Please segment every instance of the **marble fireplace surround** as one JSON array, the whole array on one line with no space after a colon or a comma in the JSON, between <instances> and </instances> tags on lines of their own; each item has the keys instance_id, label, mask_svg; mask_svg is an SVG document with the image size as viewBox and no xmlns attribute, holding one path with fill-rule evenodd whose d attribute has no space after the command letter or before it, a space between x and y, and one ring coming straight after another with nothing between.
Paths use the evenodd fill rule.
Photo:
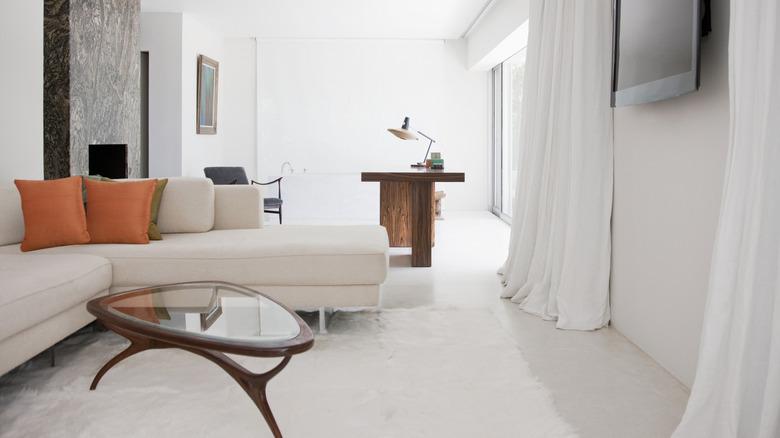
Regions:
<instances>
[{"instance_id":1,"label":"marble fireplace surround","mask_svg":"<svg viewBox=\"0 0 780 438\"><path fill-rule=\"evenodd\" d=\"M48 179L89 173L88 149L90 144L126 144L129 177L140 177L140 56L139 42L140 20L140 0L44 0L44 176Z\"/></svg>"}]
</instances>

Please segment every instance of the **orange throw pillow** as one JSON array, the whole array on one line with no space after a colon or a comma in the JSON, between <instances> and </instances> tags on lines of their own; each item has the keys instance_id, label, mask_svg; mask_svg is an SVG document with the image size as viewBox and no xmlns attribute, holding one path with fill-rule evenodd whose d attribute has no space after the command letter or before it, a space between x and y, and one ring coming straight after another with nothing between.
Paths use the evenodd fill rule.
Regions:
<instances>
[{"instance_id":1,"label":"orange throw pillow","mask_svg":"<svg viewBox=\"0 0 780 438\"><path fill-rule=\"evenodd\" d=\"M25 227L24 239L21 245L21 251L29 251L58 246L89 243L90 237L87 227L81 192L81 177L70 177L61 179L41 181L25 180L15 180L15 184L20 194Z\"/></svg>"},{"instance_id":2,"label":"orange throw pillow","mask_svg":"<svg viewBox=\"0 0 780 438\"><path fill-rule=\"evenodd\" d=\"M91 239L91 243L128 243L145 244L149 243L148 233L151 211L151 201L155 188L156 180L150 180L126 182L104 182L85 179L88 203L87 208L87 226Z\"/></svg>"}]
</instances>

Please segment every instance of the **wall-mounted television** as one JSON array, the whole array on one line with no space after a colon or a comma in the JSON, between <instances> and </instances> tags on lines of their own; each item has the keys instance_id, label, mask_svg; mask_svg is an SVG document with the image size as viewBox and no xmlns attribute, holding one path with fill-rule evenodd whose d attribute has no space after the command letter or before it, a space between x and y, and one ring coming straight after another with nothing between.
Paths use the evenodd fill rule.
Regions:
<instances>
[{"instance_id":1,"label":"wall-mounted television","mask_svg":"<svg viewBox=\"0 0 780 438\"><path fill-rule=\"evenodd\" d=\"M702 33L703 17L702 12L709 9L701 0L614 0L614 40L612 105L617 107L658 101L675 97L698 90L699 86L700 52L699 47Z\"/></svg>"}]
</instances>

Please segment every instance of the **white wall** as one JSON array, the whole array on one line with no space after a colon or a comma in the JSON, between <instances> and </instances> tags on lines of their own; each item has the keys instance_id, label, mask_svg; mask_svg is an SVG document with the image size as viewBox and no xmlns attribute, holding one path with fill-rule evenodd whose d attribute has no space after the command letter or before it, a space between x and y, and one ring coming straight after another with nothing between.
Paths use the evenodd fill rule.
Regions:
<instances>
[{"instance_id":1,"label":"white wall","mask_svg":"<svg viewBox=\"0 0 780 438\"><path fill-rule=\"evenodd\" d=\"M256 133L257 117L256 60L256 41L252 38L229 38L224 41L224 52L223 59L220 65L220 94L219 98L220 110L219 129L223 135L222 144L223 151L222 164L230 166L244 166L249 177L257 175Z\"/></svg>"},{"instance_id":2,"label":"white wall","mask_svg":"<svg viewBox=\"0 0 780 438\"><path fill-rule=\"evenodd\" d=\"M43 178L43 1L4 0L0 5L0 59L6 60L6 66L0 74L0 94L2 101L0 108L0 178L0 183L9 183L15 178L38 179Z\"/></svg>"},{"instance_id":3,"label":"white wall","mask_svg":"<svg viewBox=\"0 0 780 438\"><path fill-rule=\"evenodd\" d=\"M181 82L182 92L182 175L203 177L203 167L214 166L223 164L224 149L223 144L224 132L221 128L223 102L218 101L217 126L217 133L213 135L196 134L197 82L197 56L201 54L220 62L220 76L224 67L224 38L217 35L189 15L184 14L182 29L182 78ZM223 78L218 77L218 100L223 89Z\"/></svg>"},{"instance_id":4,"label":"white wall","mask_svg":"<svg viewBox=\"0 0 780 438\"><path fill-rule=\"evenodd\" d=\"M702 86L699 92L665 102L615 109L615 188L613 226L612 310L614 326L687 385L691 386L694 376L714 237L717 224L729 135L728 69L727 62L729 0L713 0L713 33L702 42Z\"/></svg>"},{"instance_id":5,"label":"white wall","mask_svg":"<svg viewBox=\"0 0 780 438\"><path fill-rule=\"evenodd\" d=\"M187 14L176 13L146 12L141 14L141 50L149 52L149 173L150 177L173 176L203 176L203 168L208 166L229 165L245 166L250 176L255 173L256 99L255 44L253 38L225 38L212 32ZM216 135L196 135L197 75L197 58L200 53L220 62L218 85L218 122Z\"/></svg>"},{"instance_id":6,"label":"white wall","mask_svg":"<svg viewBox=\"0 0 780 438\"><path fill-rule=\"evenodd\" d=\"M530 0L496 0L476 24L467 37L467 68L483 70L489 69L502 62L525 46L527 42L527 22L529 15Z\"/></svg>"},{"instance_id":7,"label":"white wall","mask_svg":"<svg viewBox=\"0 0 780 438\"><path fill-rule=\"evenodd\" d=\"M386 131L388 127L400 127L404 115L411 116L413 129L419 129L438 140L431 150L442 152L446 169L466 171L466 182L436 185L447 192L446 206L450 209L483 210L488 206L487 166L488 146L488 75L484 72L468 72L464 65L464 42L421 40L260 40L258 44L258 173L267 176L278 175L283 162L290 161L299 176L306 168L307 180L287 178L285 204L287 217L305 216L309 218L374 218L377 214L378 183L359 183L360 171L409 169L409 164L423 159L427 143L399 140Z\"/></svg>"},{"instance_id":8,"label":"white wall","mask_svg":"<svg viewBox=\"0 0 780 438\"><path fill-rule=\"evenodd\" d=\"M141 51L149 51L149 59L149 173L149 177L181 176L182 172L182 131L181 127L182 107L182 89L181 85L182 71L181 55L182 51L182 13L153 13L143 12L140 19L140 43Z\"/></svg>"}]
</instances>

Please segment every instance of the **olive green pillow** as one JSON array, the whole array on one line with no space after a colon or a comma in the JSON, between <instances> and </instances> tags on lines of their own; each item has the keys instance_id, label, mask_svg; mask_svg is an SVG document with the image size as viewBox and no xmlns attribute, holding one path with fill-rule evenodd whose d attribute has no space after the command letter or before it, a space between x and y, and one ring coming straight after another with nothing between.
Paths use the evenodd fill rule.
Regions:
<instances>
[{"instance_id":1,"label":"olive green pillow","mask_svg":"<svg viewBox=\"0 0 780 438\"><path fill-rule=\"evenodd\" d=\"M163 192L169 179L157 179L156 184L151 203L151 210L150 221L148 229L148 236L150 240L162 240L161 234L158 228L157 223L159 212L159 208Z\"/></svg>"}]
</instances>

